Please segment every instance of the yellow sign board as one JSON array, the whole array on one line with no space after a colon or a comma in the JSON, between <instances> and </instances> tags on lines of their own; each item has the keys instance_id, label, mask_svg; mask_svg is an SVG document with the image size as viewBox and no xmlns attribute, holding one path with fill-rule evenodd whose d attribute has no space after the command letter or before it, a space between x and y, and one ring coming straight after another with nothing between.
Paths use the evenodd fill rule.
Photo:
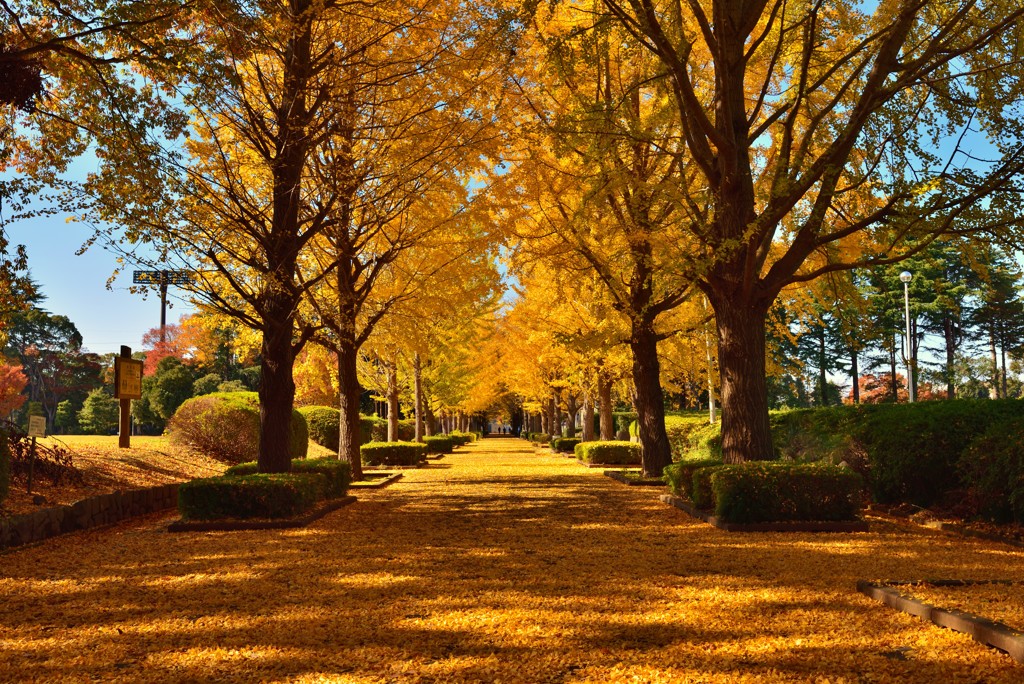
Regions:
<instances>
[{"instance_id":1,"label":"yellow sign board","mask_svg":"<svg viewBox=\"0 0 1024 684\"><path fill-rule=\"evenodd\" d=\"M38 416L34 415L29 417L28 424L28 436L35 437L46 437L46 418L43 416Z\"/></svg>"},{"instance_id":2,"label":"yellow sign board","mask_svg":"<svg viewBox=\"0 0 1024 684\"><path fill-rule=\"evenodd\" d=\"M115 357L115 398L124 399L141 399L142 391L143 361L127 358Z\"/></svg>"}]
</instances>

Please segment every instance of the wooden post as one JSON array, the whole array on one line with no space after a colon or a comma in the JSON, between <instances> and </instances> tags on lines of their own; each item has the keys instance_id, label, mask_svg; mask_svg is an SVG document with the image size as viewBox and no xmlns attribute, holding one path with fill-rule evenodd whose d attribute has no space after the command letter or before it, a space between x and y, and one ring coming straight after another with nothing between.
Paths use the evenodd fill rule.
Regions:
<instances>
[{"instance_id":1,"label":"wooden post","mask_svg":"<svg viewBox=\"0 0 1024 684\"><path fill-rule=\"evenodd\" d=\"M120 395L119 402L119 429L118 434L119 438L118 443L119 448L130 448L130 429L131 407L131 399ZM120 349L120 357L123 359L131 359L131 351L130 347L122 345Z\"/></svg>"}]
</instances>

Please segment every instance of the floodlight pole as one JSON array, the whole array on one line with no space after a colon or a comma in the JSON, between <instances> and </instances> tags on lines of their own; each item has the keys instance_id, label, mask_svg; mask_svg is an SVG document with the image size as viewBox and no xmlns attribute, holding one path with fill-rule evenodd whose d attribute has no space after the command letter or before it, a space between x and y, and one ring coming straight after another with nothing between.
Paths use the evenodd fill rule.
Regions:
<instances>
[{"instance_id":1,"label":"floodlight pole","mask_svg":"<svg viewBox=\"0 0 1024 684\"><path fill-rule=\"evenodd\" d=\"M160 328L160 342L164 344L166 335L166 311L167 303L168 281L168 270L160 270L160 289L161 305Z\"/></svg>"},{"instance_id":2,"label":"floodlight pole","mask_svg":"<svg viewBox=\"0 0 1024 684\"><path fill-rule=\"evenodd\" d=\"M906 346L906 362L908 374L908 399L911 404L915 401L913 369L914 363L913 345L911 335L911 324L909 302L909 283L912 279L912 274L908 271L903 271L899 276L904 285L905 303Z\"/></svg>"}]
</instances>

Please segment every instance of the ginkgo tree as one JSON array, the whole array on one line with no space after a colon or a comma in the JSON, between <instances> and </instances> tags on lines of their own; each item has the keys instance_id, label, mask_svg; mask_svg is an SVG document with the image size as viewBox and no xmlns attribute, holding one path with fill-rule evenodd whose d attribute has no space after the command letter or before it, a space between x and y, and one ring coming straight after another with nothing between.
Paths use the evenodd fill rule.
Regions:
<instances>
[{"instance_id":1,"label":"ginkgo tree","mask_svg":"<svg viewBox=\"0 0 1024 684\"><path fill-rule=\"evenodd\" d=\"M767 313L783 288L833 272L894 262L923 249L939 236L961 232L1016 230L1022 221L1015 207L1024 168L1024 130L1018 107L1024 85L1019 54L1024 8L1012 1L884 0L878 3L768 0L740 3L729 0L677 3L654 0L601 0L602 13L629 35L631 44L658 61L659 82L669 91L683 156L695 176L677 184L679 206L687 212L685 249L702 260L688 275L708 298L716 314L723 409L723 457L730 462L772 457L765 379L765 330Z\"/></svg>"}]
</instances>

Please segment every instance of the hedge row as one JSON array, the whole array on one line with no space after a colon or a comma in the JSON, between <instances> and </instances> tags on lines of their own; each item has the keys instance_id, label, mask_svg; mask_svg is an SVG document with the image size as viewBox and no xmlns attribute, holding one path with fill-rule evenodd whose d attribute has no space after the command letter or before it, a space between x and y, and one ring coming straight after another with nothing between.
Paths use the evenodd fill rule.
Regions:
<instances>
[{"instance_id":1,"label":"hedge row","mask_svg":"<svg viewBox=\"0 0 1024 684\"><path fill-rule=\"evenodd\" d=\"M692 462L685 465L675 464L666 468L665 476L675 493L688 495L698 509L711 510L722 522L737 523L804 521L847 521L856 519L861 508L862 477L852 470L831 465L769 462L760 461L734 465Z\"/></svg>"},{"instance_id":2,"label":"hedge row","mask_svg":"<svg viewBox=\"0 0 1024 684\"><path fill-rule=\"evenodd\" d=\"M693 489L693 475L698 470L704 468L723 465L720 459L700 459L695 460L675 462L664 469L664 478L670 489L675 495L688 498L696 504L696 500Z\"/></svg>"},{"instance_id":3,"label":"hedge row","mask_svg":"<svg viewBox=\"0 0 1024 684\"><path fill-rule=\"evenodd\" d=\"M360 450L362 463L369 466L416 466L425 458L427 451L427 445L423 443L409 442L371 442L361 446Z\"/></svg>"},{"instance_id":4,"label":"hedge row","mask_svg":"<svg viewBox=\"0 0 1024 684\"><path fill-rule=\"evenodd\" d=\"M206 520L228 518L273 518L292 517L308 511L321 500L341 497L346 494L351 477L348 463L331 459L298 459L292 461L292 472L273 474L255 473L256 463L240 464L229 469L224 476L199 479L181 484L178 489L178 508L184 520Z\"/></svg>"},{"instance_id":5,"label":"hedge row","mask_svg":"<svg viewBox=\"0 0 1024 684\"><path fill-rule=\"evenodd\" d=\"M626 441L592 441L578 443L575 447L576 458L586 463L616 465L627 465L639 463L642 457L642 447L638 444Z\"/></svg>"},{"instance_id":6,"label":"hedge row","mask_svg":"<svg viewBox=\"0 0 1024 684\"><path fill-rule=\"evenodd\" d=\"M474 432L468 432L454 431L448 435L456 446L462 446L477 441L479 438L478 434Z\"/></svg>"},{"instance_id":7,"label":"hedge row","mask_svg":"<svg viewBox=\"0 0 1024 684\"><path fill-rule=\"evenodd\" d=\"M426 453L433 454L448 454L452 453L454 446L454 441L451 436L441 435L423 437L423 443L426 448Z\"/></svg>"},{"instance_id":8,"label":"hedge row","mask_svg":"<svg viewBox=\"0 0 1024 684\"><path fill-rule=\"evenodd\" d=\"M550 442L551 450L557 453L574 453L575 447L583 441L579 438L559 437L555 437Z\"/></svg>"}]
</instances>

